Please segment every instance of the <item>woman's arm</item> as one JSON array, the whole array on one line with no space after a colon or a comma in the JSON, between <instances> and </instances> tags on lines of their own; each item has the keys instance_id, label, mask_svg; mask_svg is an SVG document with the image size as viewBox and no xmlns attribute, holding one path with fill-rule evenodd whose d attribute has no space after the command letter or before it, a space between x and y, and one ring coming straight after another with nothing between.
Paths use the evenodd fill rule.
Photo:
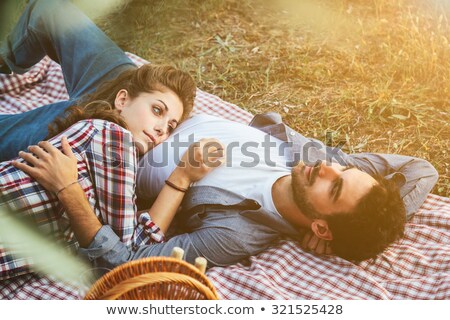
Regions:
<instances>
[{"instance_id":1,"label":"woman's arm","mask_svg":"<svg viewBox=\"0 0 450 320\"><path fill-rule=\"evenodd\" d=\"M225 160L224 146L217 139L201 139L199 142L192 144L182 157L180 162L168 179L168 183L163 188L149 211L149 214L155 224L165 233L173 219L184 196L184 192L178 190L169 184L171 184L178 188L187 189L192 182L198 181L214 169L223 164Z\"/></svg>"},{"instance_id":2,"label":"woman's arm","mask_svg":"<svg viewBox=\"0 0 450 320\"><path fill-rule=\"evenodd\" d=\"M77 162L66 139L62 138L62 153L48 142L40 142L38 146L33 146L29 148L35 155L24 152L19 155L33 166L24 163L12 162L15 166L36 179L43 187L52 192L56 193L61 203L65 208L69 217L74 232L82 247L88 246L102 226L92 210L81 187L77 183ZM215 168L221 165L224 160L223 146L216 139L203 139L199 143L192 145L184 155L179 165L168 179L176 188L166 185L163 189L149 212L154 224L158 225L163 232L167 230L184 196L184 192L176 189L188 188L191 183L200 179Z\"/></svg>"}]
</instances>

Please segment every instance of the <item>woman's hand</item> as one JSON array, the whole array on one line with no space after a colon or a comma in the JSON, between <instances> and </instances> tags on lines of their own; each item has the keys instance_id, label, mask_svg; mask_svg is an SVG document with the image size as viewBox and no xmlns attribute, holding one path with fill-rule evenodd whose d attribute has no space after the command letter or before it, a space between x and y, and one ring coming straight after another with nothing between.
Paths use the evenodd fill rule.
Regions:
<instances>
[{"instance_id":1,"label":"woman's hand","mask_svg":"<svg viewBox=\"0 0 450 320\"><path fill-rule=\"evenodd\" d=\"M177 167L170 176L161 191L157 198L148 212L154 222L164 234L167 231L182 201L186 191L191 183L203 178L207 174L224 163L225 159L224 155L225 153L223 144L216 139L203 139L198 142L191 145L185 153Z\"/></svg>"},{"instance_id":2,"label":"woman's hand","mask_svg":"<svg viewBox=\"0 0 450 320\"><path fill-rule=\"evenodd\" d=\"M225 161L225 154L224 145L217 139L210 138L208 139L203 139L191 145L181 158L180 162L169 180L172 180L173 176L183 180L183 185L188 185L191 183L199 180L216 168L222 165Z\"/></svg>"},{"instance_id":3,"label":"woman's hand","mask_svg":"<svg viewBox=\"0 0 450 320\"><path fill-rule=\"evenodd\" d=\"M78 177L77 160L71 149L66 137L62 137L61 141L63 153L47 141L42 141L35 145L28 147L28 149L31 153L21 151L18 156L25 160L28 164L15 161L11 162L15 167L23 171L32 177L48 191L56 193L71 184L77 181Z\"/></svg>"}]
</instances>

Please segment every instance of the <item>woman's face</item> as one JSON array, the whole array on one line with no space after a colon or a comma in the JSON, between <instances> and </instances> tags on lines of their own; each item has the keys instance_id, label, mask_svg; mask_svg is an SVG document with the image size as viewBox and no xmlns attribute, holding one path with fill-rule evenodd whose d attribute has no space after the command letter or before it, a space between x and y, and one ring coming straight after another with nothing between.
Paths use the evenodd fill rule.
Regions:
<instances>
[{"instance_id":1,"label":"woman's face","mask_svg":"<svg viewBox=\"0 0 450 320\"><path fill-rule=\"evenodd\" d=\"M116 97L115 106L128 125L128 129L132 134L140 155L144 154L168 138L170 134L177 126L183 114L183 105L180 99L174 92L166 88L160 91L153 91L152 93L144 92L140 93L137 97L131 98L125 89L120 90Z\"/></svg>"}]
</instances>

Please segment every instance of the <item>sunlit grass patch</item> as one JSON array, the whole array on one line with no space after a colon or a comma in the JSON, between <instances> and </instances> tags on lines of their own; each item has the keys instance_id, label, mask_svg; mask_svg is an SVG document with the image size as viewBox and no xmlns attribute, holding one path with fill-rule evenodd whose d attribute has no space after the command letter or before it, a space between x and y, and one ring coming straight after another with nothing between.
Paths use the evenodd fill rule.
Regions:
<instances>
[{"instance_id":1,"label":"sunlit grass patch","mask_svg":"<svg viewBox=\"0 0 450 320\"><path fill-rule=\"evenodd\" d=\"M450 95L450 1L446 0L327 0L318 1L306 0L225 0L164 0L128 0L108 2L95 0L102 5L102 10L89 7L91 17L105 11L112 4L121 9L114 14L98 21L111 37L125 49L156 63L170 63L189 71L197 80L199 87L254 113L270 111L280 112L288 124L308 136L324 139L331 134L333 144L345 143L343 149L348 152L381 152L413 155L427 159L438 169L441 177L433 192L450 197L449 149L450 141L449 115ZM14 3L15 13L25 1ZM90 3L83 0L76 0L82 4Z\"/></svg>"},{"instance_id":2,"label":"sunlit grass patch","mask_svg":"<svg viewBox=\"0 0 450 320\"><path fill-rule=\"evenodd\" d=\"M199 87L254 113L270 111L280 112L288 124L308 136L323 139L331 132L334 144L345 142L344 150L348 152L378 152L406 154L425 158L435 165L442 177L433 192L450 197L450 181L448 151L450 144L449 112L450 100L450 28L449 24L450 6L448 1L373 0L369 1L299 1L288 0L278 1L250 0L205 1L157 0L149 2L135 0L124 10L101 24L122 47L156 63L170 63L189 71L197 79Z\"/></svg>"}]
</instances>

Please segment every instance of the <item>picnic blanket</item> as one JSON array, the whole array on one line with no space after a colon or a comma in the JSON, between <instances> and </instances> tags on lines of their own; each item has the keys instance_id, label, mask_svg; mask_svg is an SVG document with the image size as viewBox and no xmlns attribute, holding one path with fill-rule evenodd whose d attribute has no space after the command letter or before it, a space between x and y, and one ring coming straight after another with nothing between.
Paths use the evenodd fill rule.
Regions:
<instances>
[{"instance_id":1,"label":"picnic blanket","mask_svg":"<svg viewBox=\"0 0 450 320\"><path fill-rule=\"evenodd\" d=\"M450 199L430 194L418 213L407 223L404 237L395 243L377 258L354 264L334 256L317 256L304 250L295 242L287 239L274 243L272 247L235 265L224 268L218 267L211 268L207 273L222 299L450 299ZM0 113L9 114L27 111L49 103L67 99L67 95L60 66L47 57L25 75L0 75ZM68 285L37 274L30 274L0 282L0 299L79 299L76 290ZM247 124L253 116L236 105L224 101L214 95L198 90L193 113L204 113ZM130 58L138 65L146 62L135 55L129 54Z\"/></svg>"}]
</instances>

